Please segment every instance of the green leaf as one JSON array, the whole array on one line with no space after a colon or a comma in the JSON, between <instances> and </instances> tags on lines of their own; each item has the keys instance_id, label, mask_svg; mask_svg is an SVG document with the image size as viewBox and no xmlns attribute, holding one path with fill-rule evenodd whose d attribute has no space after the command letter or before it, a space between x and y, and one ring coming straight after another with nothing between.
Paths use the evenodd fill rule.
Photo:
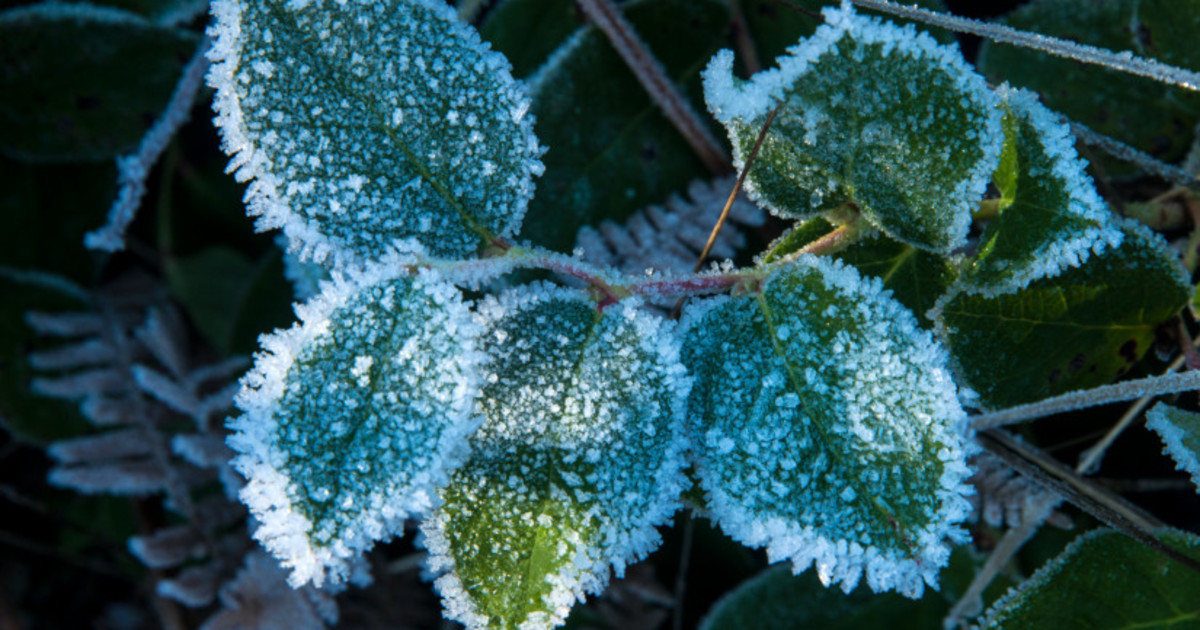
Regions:
<instances>
[{"instance_id":1,"label":"green leaf","mask_svg":"<svg viewBox=\"0 0 1200 630\"><path fill-rule=\"evenodd\" d=\"M388 0L348 5L330 0L287 2L283 0L217 1L212 7L216 17L210 83L216 87L217 122L238 178L255 180L247 196L251 213L260 216L260 229L283 227L293 250L319 262L342 263L380 258L399 239L413 239L436 255L460 257L474 253L487 236L510 237L518 230L533 188L532 177L541 171L540 152L528 113L529 104L503 56L489 50L470 27L459 22L452 8L436 0Z\"/></svg>"},{"instance_id":2,"label":"green leaf","mask_svg":"<svg viewBox=\"0 0 1200 630\"><path fill-rule=\"evenodd\" d=\"M1134 41L1139 53L1153 57L1166 63L1192 69L1200 69L1200 53L1195 44L1194 34L1200 29L1200 0L1134 0Z\"/></svg>"},{"instance_id":3,"label":"green leaf","mask_svg":"<svg viewBox=\"0 0 1200 630\"><path fill-rule=\"evenodd\" d=\"M1200 98L1194 92L1172 87L1147 79L1023 48L984 42L977 63L983 73L996 83L1006 81L1038 91L1046 105L1099 132L1123 140L1169 163L1182 157L1191 142L1193 126L1200 121ZM1194 2L1165 1L1153 4L1137 0L1035 0L1004 17L1005 25L1118 51L1128 51L1199 69L1200 64L1183 63L1195 59L1194 33L1199 15ZM1107 169L1128 172L1128 168L1116 161L1106 161ZM1149 10L1151 20L1142 17L1144 8Z\"/></svg>"},{"instance_id":4,"label":"green leaf","mask_svg":"<svg viewBox=\"0 0 1200 630\"><path fill-rule=\"evenodd\" d=\"M487 300L479 309L486 326L480 349L488 356L478 408L486 418L471 440L472 457L442 493L444 505L421 525L433 570L446 572L436 582L446 604L446 615L473 628L548 628L563 622L573 603L604 589L611 567L621 576L625 566L643 557L660 542L655 526L665 523L677 508L684 483L682 425L685 398L690 381L679 363L677 341L663 328L667 324L638 310L628 299L600 313L583 292L531 284Z\"/></svg>"},{"instance_id":5,"label":"green leaf","mask_svg":"<svg viewBox=\"0 0 1200 630\"><path fill-rule=\"evenodd\" d=\"M765 547L772 561L790 559L795 573L815 564L820 580L852 589L863 576L874 591L897 590L912 597L920 596L925 583L934 584L949 555L946 538L960 539L964 532L955 525L969 515L966 456L971 449L964 435L965 416L946 365L949 358L908 311L889 296L878 279L863 279L853 268L835 261L807 256L771 272L758 296L716 298L693 304L683 314L684 360L696 379L688 405L697 468L714 519L727 534L750 546Z\"/></svg>"},{"instance_id":6,"label":"green leaf","mask_svg":"<svg viewBox=\"0 0 1200 630\"><path fill-rule=\"evenodd\" d=\"M1030 283L1016 292L993 295L953 291L939 304L938 325L967 384L978 392L985 406L999 408L1039 400L1059 393L1106 384L1128 371L1153 344L1155 328L1179 312L1190 296L1190 285L1174 253L1168 250L1165 242L1145 228L1130 222L1121 225L1122 245L1091 255L1082 265Z\"/></svg>"},{"instance_id":7,"label":"green leaf","mask_svg":"<svg viewBox=\"0 0 1200 630\"><path fill-rule=\"evenodd\" d=\"M949 606L945 598L937 592L927 592L919 602L893 594L878 594L862 591L846 594L824 587L814 575L793 576L790 567L777 565L767 569L718 600L699 626L700 630L730 630L740 628L762 630L816 630L842 628L885 628L897 630L925 630L938 627Z\"/></svg>"},{"instance_id":8,"label":"green leaf","mask_svg":"<svg viewBox=\"0 0 1200 630\"><path fill-rule=\"evenodd\" d=\"M933 322L926 315L957 277L955 267L945 258L879 235L864 237L837 254L836 258L854 267L863 275L879 278L885 288L891 291L895 299L915 314L923 328L931 328Z\"/></svg>"},{"instance_id":9,"label":"green leaf","mask_svg":"<svg viewBox=\"0 0 1200 630\"><path fill-rule=\"evenodd\" d=\"M480 29L482 37L508 58L513 66L513 74L518 77L527 77L536 70L579 28L584 25L583 15L574 3L560 0L505 0L489 11Z\"/></svg>"},{"instance_id":10,"label":"green leaf","mask_svg":"<svg viewBox=\"0 0 1200 630\"><path fill-rule=\"evenodd\" d=\"M1200 575L1192 569L1165 557L1159 552L1112 530L1098 529L1080 536L1062 554L993 606L985 616L983 627L1008 629L1085 628L1098 630L1140 628L1191 628L1200 616ZM1185 532L1167 532L1159 538L1188 556L1197 557L1200 552L1200 538Z\"/></svg>"},{"instance_id":11,"label":"green leaf","mask_svg":"<svg viewBox=\"0 0 1200 630\"><path fill-rule=\"evenodd\" d=\"M733 75L733 54L726 50L716 56L704 74L708 107L726 127L735 149L735 163L741 169L771 111L780 110L747 177L747 190L778 215L802 219L852 201L873 224L892 237L922 249L945 253L965 243L973 211L999 161L1003 135L995 96L954 49L937 44L930 36L858 15L848 8L824 11L828 23L777 61L779 67L743 82Z\"/></svg>"},{"instance_id":12,"label":"green leaf","mask_svg":"<svg viewBox=\"0 0 1200 630\"><path fill-rule=\"evenodd\" d=\"M6 95L0 101L0 151L10 157L34 161L85 161L109 159L134 147L164 109L173 92L182 69L196 51L197 37L185 31L159 26L135 14L116 9L80 4L44 3L0 12L0 93Z\"/></svg>"},{"instance_id":13,"label":"green leaf","mask_svg":"<svg viewBox=\"0 0 1200 630\"><path fill-rule=\"evenodd\" d=\"M1038 102L1035 96L1025 91L1001 88L1005 111L1006 146L1001 167L996 173L996 183L1001 192L1000 213L989 225L981 240L978 252L955 290L990 295L1015 292L1035 280L1056 275L1087 260L1091 255L1119 245L1122 238L1119 230L1114 227L1111 213L1086 172L1086 164L1077 157L1069 127Z\"/></svg>"},{"instance_id":14,"label":"green leaf","mask_svg":"<svg viewBox=\"0 0 1200 630\"><path fill-rule=\"evenodd\" d=\"M833 255L837 259L851 265L864 275L879 278L886 289L891 290L895 299L917 315L922 327L929 328L932 323L926 314L954 281L957 272L947 259L888 238L870 229L871 233ZM779 238L762 258L762 264L774 262L827 234L834 228L831 224L819 217L802 223Z\"/></svg>"},{"instance_id":15,"label":"green leaf","mask_svg":"<svg viewBox=\"0 0 1200 630\"><path fill-rule=\"evenodd\" d=\"M634 212L685 188L690 181L709 175L688 144L653 103L607 39L593 26L577 31L530 80L539 137L550 147L544 157L546 172L540 182L521 235L537 244L563 251L573 248L579 228L609 219L619 222ZM699 74L706 60L722 45L728 21L728 4L719 0L642 0L625 4L624 14L676 84L683 87L694 103L699 103Z\"/></svg>"},{"instance_id":16,"label":"green leaf","mask_svg":"<svg viewBox=\"0 0 1200 630\"><path fill-rule=\"evenodd\" d=\"M406 261L390 259L326 286L322 294L297 309L301 324L261 338L263 348L235 400L244 415L230 421L230 446L239 453L232 465L248 479L241 497L260 524L254 536L290 570L292 585L346 579L353 558L379 540L402 533L405 519L432 509L437 489L446 483L448 472L465 457L466 436L477 426L471 406L478 390L476 328L456 289L432 276L397 277Z\"/></svg>"},{"instance_id":17,"label":"green leaf","mask_svg":"<svg viewBox=\"0 0 1200 630\"><path fill-rule=\"evenodd\" d=\"M1193 482L1200 493L1200 418L1200 414L1180 409L1160 402L1146 413L1146 426L1159 434L1165 445L1164 452L1174 459L1178 469L1190 474Z\"/></svg>"}]
</instances>

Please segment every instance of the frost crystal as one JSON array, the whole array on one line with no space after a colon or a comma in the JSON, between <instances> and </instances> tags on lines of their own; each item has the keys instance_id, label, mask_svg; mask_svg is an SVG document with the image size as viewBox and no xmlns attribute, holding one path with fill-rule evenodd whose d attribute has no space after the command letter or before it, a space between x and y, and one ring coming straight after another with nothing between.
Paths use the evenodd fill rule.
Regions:
<instances>
[{"instance_id":1,"label":"frost crystal","mask_svg":"<svg viewBox=\"0 0 1200 630\"><path fill-rule=\"evenodd\" d=\"M516 289L481 304L480 315L485 328L479 347L490 359L483 369L484 384L478 406L486 420L472 439L472 459L455 473L443 493L444 505L422 524L433 570L445 572L436 582L446 602L447 615L473 628L549 628L562 622L575 601L604 588L611 566L618 574L656 546L660 538L653 527L665 523L677 507L683 484L683 409L690 382L679 361L677 342L664 328L670 324L639 311L635 300L625 300L601 313L583 292L537 285Z\"/></svg>"},{"instance_id":2,"label":"frost crystal","mask_svg":"<svg viewBox=\"0 0 1200 630\"><path fill-rule=\"evenodd\" d=\"M316 0L300 3L277 0L219 0L213 3L214 16L211 85L216 88L217 123L223 133L225 150L232 156L230 167L241 180L253 180L246 198L261 229L282 228L296 251L306 259L335 262L375 259L398 238L414 238L436 255L463 256L474 252L485 235L510 236L516 232L533 191L532 177L542 170L527 99L502 55L492 52L469 26L458 22L453 9L436 0Z\"/></svg>"},{"instance_id":3,"label":"frost crystal","mask_svg":"<svg viewBox=\"0 0 1200 630\"><path fill-rule=\"evenodd\" d=\"M466 437L478 424L470 410L477 391L478 355L473 346L477 329L457 290L429 274L413 277L396 276L396 264L383 263L327 284L320 295L297 308L301 324L262 338L263 349L235 401L245 414L229 422L235 432L227 442L239 454L232 463L249 481L240 495L260 524L254 536L290 570L293 585L345 579L353 558L377 541L400 533L405 519L435 507L437 488L445 484L448 472L465 457Z\"/></svg>"},{"instance_id":4,"label":"frost crystal","mask_svg":"<svg viewBox=\"0 0 1200 630\"><path fill-rule=\"evenodd\" d=\"M719 52L704 73L705 96L712 114L727 127L740 169L769 114L779 106L779 112L748 175L747 190L780 216L803 218L853 201L870 221L894 238L923 249L946 252L965 243L973 207L981 199L999 159L1003 136L995 95L953 48L939 45L928 35L859 15L847 6L824 11L827 23L776 61L779 67L756 74L749 82L734 77L732 51Z\"/></svg>"},{"instance_id":5,"label":"frost crystal","mask_svg":"<svg viewBox=\"0 0 1200 630\"><path fill-rule=\"evenodd\" d=\"M1164 451L1174 459L1178 469L1188 472L1200 493L1200 418L1200 414L1185 411L1160 402L1146 413L1146 426L1159 434L1165 446Z\"/></svg>"},{"instance_id":6,"label":"frost crystal","mask_svg":"<svg viewBox=\"0 0 1200 630\"><path fill-rule=\"evenodd\" d=\"M852 589L864 575L874 591L895 590L916 598L949 560L947 538L957 540L965 533L955 525L970 515L967 456L973 450L965 438L965 420L947 364L948 356L876 279L862 279L854 269L834 261L805 256L771 274L758 297L716 298L692 304L683 316L684 361L696 378L688 411L697 471L716 522L731 536L750 546L765 547L772 561L789 559L797 573L815 564L821 581Z\"/></svg>"}]
</instances>

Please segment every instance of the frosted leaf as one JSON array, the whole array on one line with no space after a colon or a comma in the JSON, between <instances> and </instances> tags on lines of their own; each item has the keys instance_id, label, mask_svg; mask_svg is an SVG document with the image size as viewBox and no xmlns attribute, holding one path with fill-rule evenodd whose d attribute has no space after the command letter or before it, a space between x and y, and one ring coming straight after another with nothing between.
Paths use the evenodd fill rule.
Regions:
<instances>
[{"instance_id":1,"label":"frosted leaf","mask_svg":"<svg viewBox=\"0 0 1200 630\"><path fill-rule=\"evenodd\" d=\"M1029 92L1002 87L1000 93L1004 99L1006 140L1005 159L995 176L1005 206L990 224L982 239L977 256L952 292L963 291L985 295L1017 292L1034 280L1054 276L1069 268L1080 266L1092 255L1120 245L1123 237L1086 171L1086 164L1077 156L1069 127L1038 102L1036 96Z\"/></svg>"},{"instance_id":2,"label":"frosted leaf","mask_svg":"<svg viewBox=\"0 0 1200 630\"><path fill-rule=\"evenodd\" d=\"M1146 426L1159 434L1164 444L1164 452L1175 460L1177 468L1188 473L1200 493L1200 436L1200 414L1179 409L1163 403L1159 403L1146 413Z\"/></svg>"},{"instance_id":3,"label":"frosted leaf","mask_svg":"<svg viewBox=\"0 0 1200 630\"><path fill-rule=\"evenodd\" d=\"M533 191L532 176L542 171L528 101L503 56L491 51L472 28L459 22L452 8L436 0L313 0L305 3L276 0L219 0L213 3L213 67L208 80L217 90L215 105L231 167L241 180L253 180L246 199L261 229L283 228L293 251L318 262L375 259L398 238L414 238L436 255L463 256L473 253L486 235L509 236L516 232Z\"/></svg>"},{"instance_id":4,"label":"frosted leaf","mask_svg":"<svg viewBox=\"0 0 1200 630\"><path fill-rule=\"evenodd\" d=\"M914 316L889 296L878 279L863 279L851 266L805 255L794 263L774 270L757 296L714 298L689 305L683 317L684 361L696 379L688 406L698 476L717 524L732 537L752 547L765 547L771 561L790 560L796 574L814 564L823 584L838 583L849 592L863 577L874 591L896 590L916 598L947 563L950 550L946 539L961 540L965 532L955 525L970 516L967 457L973 449L965 438L965 415L946 365L949 358L929 333L919 330Z\"/></svg>"},{"instance_id":5,"label":"frosted leaf","mask_svg":"<svg viewBox=\"0 0 1200 630\"><path fill-rule=\"evenodd\" d=\"M480 348L489 357L478 407L486 419L472 439L472 459L456 472L442 494L444 505L422 524L432 569L445 573L436 581L449 616L473 628L548 628L563 622L572 605L588 592L598 593L606 584L611 566L621 576L625 566L643 557L660 542L655 526L666 523L678 505L683 485L682 426L685 397L690 383L679 362L677 342L664 327L670 324L637 310L636 300L626 300L600 313L583 292L535 285L516 289L482 303L479 313L485 325Z\"/></svg>"},{"instance_id":6,"label":"frosted leaf","mask_svg":"<svg viewBox=\"0 0 1200 630\"><path fill-rule=\"evenodd\" d=\"M827 22L777 61L778 67L757 74L746 82L733 75L733 53L718 52L703 75L708 109L726 126L735 150L735 164L741 168L770 112L783 103L746 180L749 193L782 217L805 218L853 201L868 219L892 237L922 249L945 252L966 243L971 211L982 197L1000 154L1003 136L995 95L953 48L938 44L929 35L856 14L848 7L823 11Z\"/></svg>"},{"instance_id":7,"label":"frosted leaf","mask_svg":"<svg viewBox=\"0 0 1200 630\"><path fill-rule=\"evenodd\" d=\"M958 372L969 387L978 392L984 408L996 409L1037 401L1054 395L1108 384L1131 369L1154 343L1156 328L1179 312L1191 295L1190 281L1177 256L1160 236L1134 221L1111 221L1121 240L1120 245L1089 253L1086 261L1050 276L1034 280L1015 292L999 291L990 295L985 289L1005 284L972 286L965 283L953 286L931 311L938 333L946 342Z\"/></svg>"},{"instance_id":8,"label":"frosted leaf","mask_svg":"<svg viewBox=\"0 0 1200 630\"><path fill-rule=\"evenodd\" d=\"M1117 531L1102 528L1092 530L1078 537L1056 557L994 603L976 627L985 629L1034 630L1045 628L1086 628L1090 630L1125 630L1135 628L1180 628L1192 626L1200 613L1200 575L1191 567L1168 557L1159 550ZM1200 539L1195 534L1163 527L1154 532L1160 542L1177 553L1194 559L1200 551Z\"/></svg>"},{"instance_id":9,"label":"frosted leaf","mask_svg":"<svg viewBox=\"0 0 1200 630\"><path fill-rule=\"evenodd\" d=\"M263 349L235 401L244 414L230 421L229 445L239 453L232 465L249 480L240 496L261 524L254 534L290 571L293 585L346 579L350 560L379 540L401 533L404 520L434 507L436 489L465 454L466 436L477 424L470 410L477 388L475 326L456 289L429 274L396 277L397 265L384 262L353 276L325 284L322 294L297 308L301 324L262 338Z\"/></svg>"}]
</instances>

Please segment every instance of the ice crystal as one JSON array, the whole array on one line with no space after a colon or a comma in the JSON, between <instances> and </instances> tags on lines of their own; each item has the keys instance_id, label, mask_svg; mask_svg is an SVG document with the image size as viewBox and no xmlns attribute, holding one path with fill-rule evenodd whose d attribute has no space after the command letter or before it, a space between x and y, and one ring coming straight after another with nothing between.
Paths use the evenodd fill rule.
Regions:
<instances>
[{"instance_id":1,"label":"ice crystal","mask_svg":"<svg viewBox=\"0 0 1200 630\"><path fill-rule=\"evenodd\" d=\"M475 326L456 288L427 273L414 277L398 276L394 262L384 262L326 284L320 296L297 308L301 324L262 338L263 349L235 401L245 414L229 423L236 432L228 442L239 454L233 464L249 481L240 496L261 524L254 535L291 570L292 584L345 579L350 560L377 541L401 532L404 519L434 507L436 488L445 483L447 472L463 458L467 435L477 424L470 409L477 388Z\"/></svg>"},{"instance_id":2,"label":"ice crystal","mask_svg":"<svg viewBox=\"0 0 1200 630\"><path fill-rule=\"evenodd\" d=\"M660 541L654 526L665 523L676 508L684 481L681 431L685 398L690 383L679 361L677 342L665 329L668 323L639 311L635 300L627 300L600 312L583 292L536 285L513 290L481 304L480 316L486 327L479 346L488 357L478 406L486 419L471 441L472 459L455 473L443 494L444 506L422 524L432 568L445 573L437 579L449 616L473 628L547 628L562 622L574 602L605 587L611 566L621 576L625 566L648 553Z\"/></svg>"},{"instance_id":3,"label":"ice crystal","mask_svg":"<svg viewBox=\"0 0 1200 630\"><path fill-rule=\"evenodd\" d=\"M874 591L896 590L915 598L926 584L935 585L938 570L949 561L948 539L959 539L963 533L955 524L970 516L967 457L971 450L965 438L965 414L958 402L944 351L927 332L919 330L914 316L889 296L878 279L865 279L842 263L806 256L772 273L758 296L714 298L690 305L684 316L684 361L697 379L690 399L689 424L696 453L696 468L714 518L724 531L747 545L766 548L772 561L790 560L797 573L815 564L821 581L852 589L863 576Z\"/></svg>"},{"instance_id":4,"label":"ice crystal","mask_svg":"<svg viewBox=\"0 0 1200 630\"><path fill-rule=\"evenodd\" d=\"M939 45L927 34L856 14L850 7L825 10L826 24L777 60L778 66L742 82L733 75L733 52L719 52L704 73L705 94L710 110L727 128L735 150L735 162L740 169L771 111L780 110L749 173L747 190L780 216L803 218L853 201L869 220L892 237L923 249L946 252L965 243L973 207L981 198L999 159L1003 136L995 95L953 48Z\"/></svg>"},{"instance_id":5,"label":"ice crystal","mask_svg":"<svg viewBox=\"0 0 1200 630\"><path fill-rule=\"evenodd\" d=\"M434 0L316 0L301 3L278 0L219 0L213 4L214 16L211 85L216 88L217 123L238 178L253 181L247 195L251 214L258 215L261 229L283 228L293 251L316 261L374 260L398 238L415 238L437 255L463 256L474 252L485 235L509 236L516 232L533 191L532 177L542 170L527 99L503 56L493 52L445 3Z\"/></svg>"},{"instance_id":6,"label":"ice crystal","mask_svg":"<svg viewBox=\"0 0 1200 630\"><path fill-rule=\"evenodd\" d=\"M1178 469L1188 472L1200 493L1200 456L1200 414L1179 409L1159 402L1146 413L1146 424L1148 428L1158 433L1164 444L1164 451L1174 459Z\"/></svg>"}]
</instances>

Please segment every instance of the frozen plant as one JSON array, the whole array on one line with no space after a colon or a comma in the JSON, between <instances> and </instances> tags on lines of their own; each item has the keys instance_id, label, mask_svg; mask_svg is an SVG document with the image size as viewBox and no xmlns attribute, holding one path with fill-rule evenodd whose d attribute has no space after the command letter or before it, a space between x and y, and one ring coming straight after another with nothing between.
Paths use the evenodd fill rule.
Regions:
<instances>
[{"instance_id":1,"label":"frozen plant","mask_svg":"<svg viewBox=\"0 0 1200 630\"><path fill-rule=\"evenodd\" d=\"M479 13L479 2L453 9L441 0L214 0L207 38L178 36L192 56L157 122L120 167L122 191L102 245L119 249L153 164L194 100L204 65L231 174L246 186L245 203L259 230L277 230L301 299L293 326L261 336L253 365L240 381L228 439L254 535L270 556L251 555L238 578L205 592L226 604L214 627L297 612L317 626L326 604L255 584L282 572L301 593L353 580L366 550L414 529L448 617L472 628L548 628L563 624L575 605L654 551L681 508L705 517L733 539L855 598L920 598L938 588L955 547L971 542L975 490L994 491L1006 518L984 508L983 521L1009 528L950 619L957 623L1008 559L1064 496L1152 542L1156 521L1048 461L1000 427L1085 405L1197 388L1196 373L1122 381L1193 294L1190 277L1159 233L1113 213L1078 153L1072 125L1028 90L985 79L942 36L859 12L851 2L825 7L783 43L747 0L584 0L542 39L523 31L528 15L556 2L506 0L483 12L482 35L459 17ZM866 0L871 9L973 31L1194 88L1193 73L1160 62ZM1194 469L1193 419L1159 407L1148 416L1175 458ZM138 370L139 387L171 409L187 407L161 371ZM175 445L181 457L212 451L213 469L225 462L210 441ZM683 25L672 50L640 40ZM1013 481L1008 465L1024 474L1039 465L1060 477ZM1139 0L1135 19L1161 19L1155 2ZM1171 535L1160 546L1193 547L1190 537ZM1035 593L1009 597L1000 607L1039 600ZM1094 470L1102 445L1076 471ZM702 270L701 251L723 260ZM718 50L730 31L738 50ZM671 198L693 181L689 201Z\"/></svg>"}]
</instances>

